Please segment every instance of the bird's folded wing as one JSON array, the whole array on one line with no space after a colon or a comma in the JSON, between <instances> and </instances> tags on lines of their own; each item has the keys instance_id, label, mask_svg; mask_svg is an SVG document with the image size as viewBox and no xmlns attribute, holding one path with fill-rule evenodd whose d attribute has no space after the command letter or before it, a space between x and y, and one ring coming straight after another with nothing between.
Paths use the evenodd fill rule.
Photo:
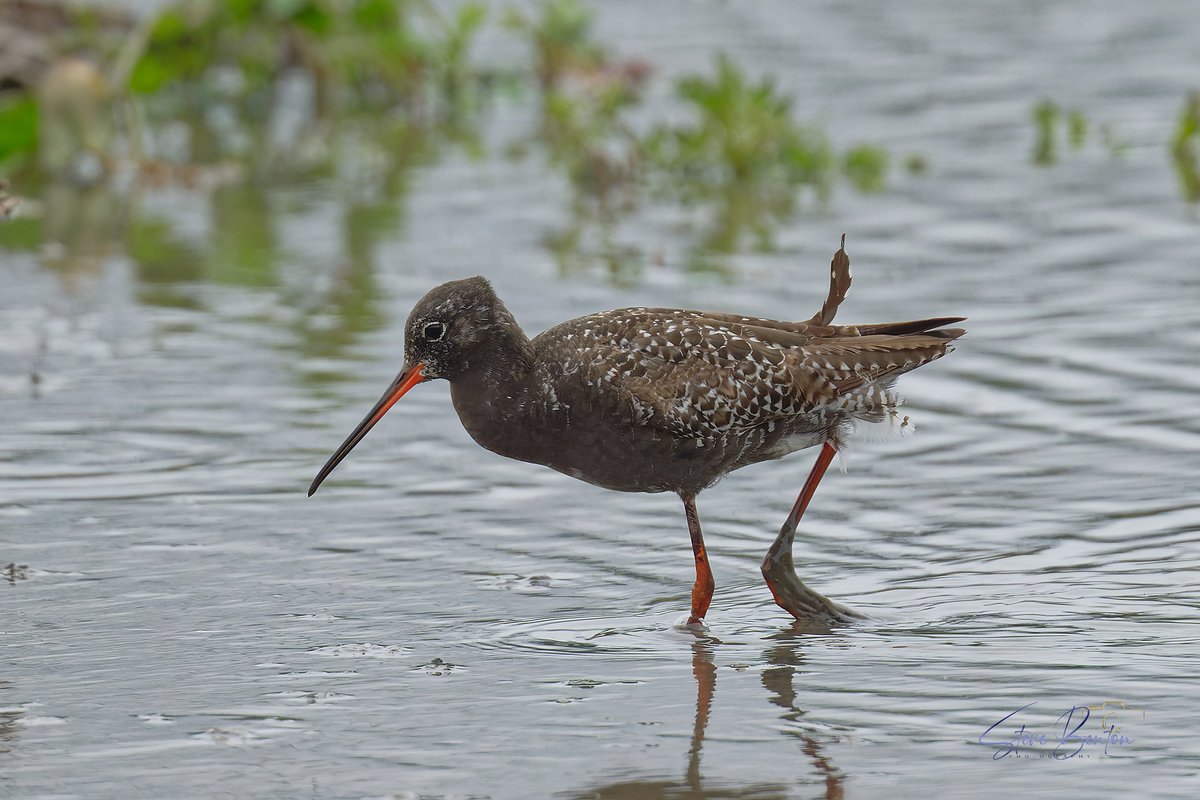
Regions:
<instances>
[{"instance_id":1,"label":"bird's folded wing","mask_svg":"<svg viewBox=\"0 0 1200 800\"><path fill-rule=\"evenodd\" d=\"M635 423L683 437L712 437L811 412L819 408L856 415L875 415L879 404L894 402L894 395L884 390L896 377L943 355L962 329L929 329L959 320L951 318L857 326L835 326L805 322L791 322L663 308L632 308L579 318L558 326L535 339L535 345L548 348L547 357L562 364L563 379L587 383L589 395L614 399ZM592 387L611 386L611 391L596 393Z\"/></svg>"},{"instance_id":2,"label":"bird's folded wing","mask_svg":"<svg viewBox=\"0 0 1200 800\"><path fill-rule=\"evenodd\" d=\"M803 368L804 346L813 340L796 330L774 329L736 322L734 317L664 309L630 309L625 315L613 314L576 321L571 330L556 330L553 337L561 342L582 339L588 346L562 351L567 360L574 359L579 378L592 385L610 384L636 423L665 430L676 436L704 438L755 426L811 410L816 392Z\"/></svg>"}]
</instances>

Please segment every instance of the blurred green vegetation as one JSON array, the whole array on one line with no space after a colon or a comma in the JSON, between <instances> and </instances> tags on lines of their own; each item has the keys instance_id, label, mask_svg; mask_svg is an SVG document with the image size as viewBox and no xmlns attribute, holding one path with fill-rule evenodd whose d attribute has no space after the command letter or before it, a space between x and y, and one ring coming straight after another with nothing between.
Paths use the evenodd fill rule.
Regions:
<instances>
[{"instance_id":1,"label":"blurred green vegetation","mask_svg":"<svg viewBox=\"0 0 1200 800\"><path fill-rule=\"evenodd\" d=\"M592 6L578 0L546 0L525 13L510 10L500 22L527 47L527 66L507 71L480 67L470 55L488 16L482 4L466 0L449 11L426 0L176 0L144 18L41 0L28 0L48 9L58 28L46 36L48 69L0 94L0 167L30 199L29 215L0 229L0 246L51 252L59 269L92 262L115 246L132 256L149 302L185 306L196 303L194 286L280 287L279 265L289 255L279 216L295 212L278 194L317 185L339 211L343 255L332 288L312 304L313 330L329 328L329 311L347 336L301 335L315 353L383 322L370 307L376 245L401 232L413 171L454 150L473 158L483 155L485 116L495 102L537 100L536 129L507 148L515 156L539 159L570 188L565 222L546 233L545 244L566 272L600 265L617 280L632 280L659 255L644 253L621 236L637 211L652 201L692 220L694 235L685 268L726 270L727 257L746 248L772 248L774 232L807 208L824 207L840 180L866 193L885 190L891 155L879 144L863 144L839 151L824 132L797 119L795 99L781 92L771 78L752 78L727 56L718 57L713 71L679 78L673 96L687 118L667 125L644 101L654 68L643 59L620 57L594 36ZM211 233L207 241L189 241L147 212L142 199L163 186L204 193ZM912 175L924 171L924 156L908 157Z\"/></svg>"},{"instance_id":2,"label":"blurred green vegetation","mask_svg":"<svg viewBox=\"0 0 1200 800\"><path fill-rule=\"evenodd\" d=\"M32 96L23 95L7 98L0 95L0 166L8 163L17 158L33 152L37 149L38 133L38 105Z\"/></svg>"},{"instance_id":3,"label":"blurred green vegetation","mask_svg":"<svg viewBox=\"0 0 1200 800\"><path fill-rule=\"evenodd\" d=\"M866 193L879 192L884 190L889 162L889 155L886 149L872 145L859 145L849 149L842 157L842 170L849 181L860 191ZM910 174L919 174L923 169L923 165L915 169L910 169Z\"/></svg>"},{"instance_id":4,"label":"blurred green vegetation","mask_svg":"<svg viewBox=\"0 0 1200 800\"><path fill-rule=\"evenodd\" d=\"M225 96L233 95L248 115L263 107L261 101L283 68L306 71L315 83L320 115L357 109L375 110L401 102L411 111L424 113L452 111L476 78L467 61L470 44L487 17L483 5L467 1L450 17L441 16L430 3L409 0L229 0L225 2L185 1L161 11L146 35L144 51L129 75L129 90L140 95L154 94L183 83L202 89L215 66L236 70L237 82L225 85ZM195 103L204 99L205 91L192 91L188 99Z\"/></svg>"},{"instance_id":5,"label":"blurred green vegetation","mask_svg":"<svg viewBox=\"0 0 1200 800\"><path fill-rule=\"evenodd\" d=\"M576 0L556 0L542 4L535 18L510 9L504 24L526 41L532 60L532 72L539 101L538 129L532 136L509 147L511 156L526 157L536 152L565 177L571 190L567 223L546 233L544 243L564 274L600 265L616 281L629 282L640 274L642 263L637 247L619 242L619 225L643 204L641 142L625 115L639 106L652 69L647 63L634 59L621 60L592 36L592 12Z\"/></svg>"},{"instance_id":6,"label":"blurred green vegetation","mask_svg":"<svg viewBox=\"0 0 1200 800\"><path fill-rule=\"evenodd\" d=\"M1178 120L1171 145L1172 161L1179 179L1183 196L1188 202L1200 203L1200 91L1192 91L1186 99Z\"/></svg>"},{"instance_id":7,"label":"blurred green vegetation","mask_svg":"<svg viewBox=\"0 0 1200 800\"><path fill-rule=\"evenodd\" d=\"M1082 148L1086 141L1089 124L1086 116L1080 111L1076 109L1072 109L1067 112L1066 122L1067 126L1067 138L1069 145L1072 150L1078 150Z\"/></svg>"},{"instance_id":8,"label":"blurred green vegetation","mask_svg":"<svg viewBox=\"0 0 1200 800\"><path fill-rule=\"evenodd\" d=\"M695 121L688 125L658 128L647 142L652 158L666 169L671 178L688 177L681 189L703 195L722 191L733 185L756 186L768 193L786 192L798 186L812 186L820 195L827 195L835 163L830 146L821 132L797 124L792 117L792 99L779 94L770 76L753 84L727 56L718 57L715 76L687 76L677 83L677 94L693 108Z\"/></svg>"},{"instance_id":9,"label":"blurred green vegetation","mask_svg":"<svg viewBox=\"0 0 1200 800\"><path fill-rule=\"evenodd\" d=\"M886 151L877 146L860 145L839 156L824 132L795 120L794 99L781 93L770 76L754 82L725 54L717 58L714 75L689 75L677 81L676 94L691 110L691 121L681 125L661 125L652 130L643 143L647 161L657 170L654 179L661 192L673 197L686 207L708 209L709 223L692 254L692 266L721 269L724 257L749 245L761 250L772 249L774 229L794 218L806 196L818 207L828 202L837 176L841 173L860 191L872 192L884 189L888 160Z\"/></svg>"},{"instance_id":10,"label":"blurred green vegetation","mask_svg":"<svg viewBox=\"0 0 1200 800\"><path fill-rule=\"evenodd\" d=\"M672 227L664 239L682 242L682 269L730 275L734 254L775 248L776 233L803 213L824 211L842 185L863 193L885 192L893 168L918 177L930 169L924 153L894 154L883 142L846 145L806 120L800 101L721 54L710 68L657 86L652 62L618 53L596 37L592 5L581 0L548 0L490 21L525 47L525 61L503 69L478 65L471 52L490 19L482 3L466 0L450 8L424 0L174 0L146 18L50 0L0 4L0 21L11 27L26 24L43 57L0 81L0 248L34 252L68 284L96 272L113 253L127 254L135 268L143 302L181 308L203 307L206 287L281 292L294 309L292 345L315 363L308 377L317 384L334 377L320 361L343 357L360 336L385 324L380 305L378 247L403 234L409 197L421 169L452 153L472 160L487 154L489 113L501 102L515 105L530 118L527 134L499 146L560 179L568 193L561 218L547 220L543 244L564 273L601 271L617 282L635 282L649 266L665 266L663 252L644 250L646 218ZM1115 158L1128 146L1108 126L1046 98L1033 105L1034 164L1049 165L1097 144ZM282 265L305 258L290 241L287 226L301 214L320 214L337 252L304 287L291 282ZM1200 93L1187 97L1169 148L1184 198L1200 203ZM178 230L153 208L163 190L191 193L206 224L203 238Z\"/></svg>"},{"instance_id":11,"label":"blurred green vegetation","mask_svg":"<svg viewBox=\"0 0 1200 800\"><path fill-rule=\"evenodd\" d=\"M1057 130L1061 112L1057 104L1049 100L1044 99L1035 104L1032 114L1036 130L1036 138L1032 159L1035 164L1046 166L1056 163L1058 159L1057 138Z\"/></svg>"},{"instance_id":12,"label":"blurred green vegetation","mask_svg":"<svg viewBox=\"0 0 1200 800\"><path fill-rule=\"evenodd\" d=\"M590 10L578 0L549 0L541 5L539 15L535 18L527 16L516 9L510 9L505 18L505 26L528 38L533 54L533 70L541 90L547 92L557 89L565 77L571 74L595 72L611 61L610 52L593 40L592 28L593 18Z\"/></svg>"},{"instance_id":13,"label":"blurred green vegetation","mask_svg":"<svg viewBox=\"0 0 1200 800\"><path fill-rule=\"evenodd\" d=\"M718 58L715 76L688 76L677 81L677 95L691 107L693 120L685 125L660 126L651 133L646 142L648 157L661 171L661 188L689 205L715 204L715 225L706 240L707 248L726 253L738 248L745 233L751 232L759 245L766 247L773 221L786 220L795 209L800 188L809 187L820 197L827 197L834 163L830 149L822 133L796 125L791 116L791 100L778 94L770 77L753 84L731 60L723 55Z\"/></svg>"},{"instance_id":14,"label":"blurred green vegetation","mask_svg":"<svg viewBox=\"0 0 1200 800\"><path fill-rule=\"evenodd\" d=\"M1088 141L1092 128L1096 127L1100 143L1111 158L1118 158L1124 154L1127 144L1117 136L1110 125L1104 124L1095 127L1090 118L1080 109L1064 109L1050 99L1042 99L1033 106L1031 114L1035 130L1035 143L1031 158L1033 163L1040 166L1052 166L1060 160L1060 140L1064 139L1068 148L1074 152L1083 150Z\"/></svg>"}]
</instances>

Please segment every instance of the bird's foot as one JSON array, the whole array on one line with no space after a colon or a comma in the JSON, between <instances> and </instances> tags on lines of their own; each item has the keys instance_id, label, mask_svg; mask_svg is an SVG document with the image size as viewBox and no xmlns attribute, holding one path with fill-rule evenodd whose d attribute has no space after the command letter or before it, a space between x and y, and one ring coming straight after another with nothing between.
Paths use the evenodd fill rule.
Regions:
<instances>
[{"instance_id":1,"label":"bird's foot","mask_svg":"<svg viewBox=\"0 0 1200 800\"><path fill-rule=\"evenodd\" d=\"M690 614L685 617L680 617L676 622L674 626L676 628L696 633L706 633L711 629L703 617L696 616L695 614Z\"/></svg>"},{"instance_id":2,"label":"bird's foot","mask_svg":"<svg viewBox=\"0 0 1200 800\"><path fill-rule=\"evenodd\" d=\"M790 552L780 553L773 547L762 563L762 572L775 601L779 606L799 620L807 621L811 620L832 623L848 623L865 617L861 614L837 603L809 588L801 581L795 572Z\"/></svg>"}]
</instances>

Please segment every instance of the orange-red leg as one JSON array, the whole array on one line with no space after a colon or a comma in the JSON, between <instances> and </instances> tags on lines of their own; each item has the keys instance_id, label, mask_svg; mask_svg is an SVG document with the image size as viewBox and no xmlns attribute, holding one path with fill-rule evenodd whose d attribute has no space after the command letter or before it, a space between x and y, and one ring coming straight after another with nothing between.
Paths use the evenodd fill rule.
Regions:
<instances>
[{"instance_id":1,"label":"orange-red leg","mask_svg":"<svg viewBox=\"0 0 1200 800\"><path fill-rule=\"evenodd\" d=\"M836 452L833 444L825 443L788 517L763 561L762 572L776 603L798 619L820 619L843 622L860 615L835 603L805 586L795 573L792 550L796 528Z\"/></svg>"},{"instance_id":2,"label":"orange-red leg","mask_svg":"<svg viewBox=\"0 0 1200 800\"><path fill-rule=\"evenodd\" d=\"M836 449L829 443L825 443L822 448L815 463L782 528L780 533L787 532L789 551L791 542L797 527L827 469L836 453ZM782 542L777 540L772 550Z\"/></svg>"},{"instance_id":3,"label":"orange-red leg","mask_svg":"<svg viewBox=\"0 0 1200 800\"><path fill-rule=\"evenodd\" d=\"M696 579L692 589L691 604L691 614L688 621L688 625L702 622L710 605L715 586L715 582L709 565L695 502L695 495L681 494L689 527L696 570Z\"/></svg>"}]
</instances>

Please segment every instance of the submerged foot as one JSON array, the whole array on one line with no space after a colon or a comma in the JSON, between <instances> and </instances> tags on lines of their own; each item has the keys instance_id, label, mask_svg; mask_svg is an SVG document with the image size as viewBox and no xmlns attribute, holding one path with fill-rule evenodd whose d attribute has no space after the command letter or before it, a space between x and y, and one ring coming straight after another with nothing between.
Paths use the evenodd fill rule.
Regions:
<instances>
[{"instance_id":1,"label":"submerged foot","mask_svg":"<svg viewBox=\"0 0 1200 800\"><path fill-rule=\"evenodd\" d=\"M799 620L809 620L836 623L848 623L858 619L863 619L864 615L843 606L807 587L796 574L790 552L778 552L774 546L762 563L762 572L777 604Z\"/></svg>"},{"instance_id":2,"label":"submerged foot","mask_svg":"<svg viewBox=\"0 0 1200 800\"><path fill-rule=\"evenodd\" d=\"M695 633L705 633L711 629L703 617L699 617L690 613L687 617L680 616L673 625L676 629L688 631Z\"/></svg>"}]
</instances>

